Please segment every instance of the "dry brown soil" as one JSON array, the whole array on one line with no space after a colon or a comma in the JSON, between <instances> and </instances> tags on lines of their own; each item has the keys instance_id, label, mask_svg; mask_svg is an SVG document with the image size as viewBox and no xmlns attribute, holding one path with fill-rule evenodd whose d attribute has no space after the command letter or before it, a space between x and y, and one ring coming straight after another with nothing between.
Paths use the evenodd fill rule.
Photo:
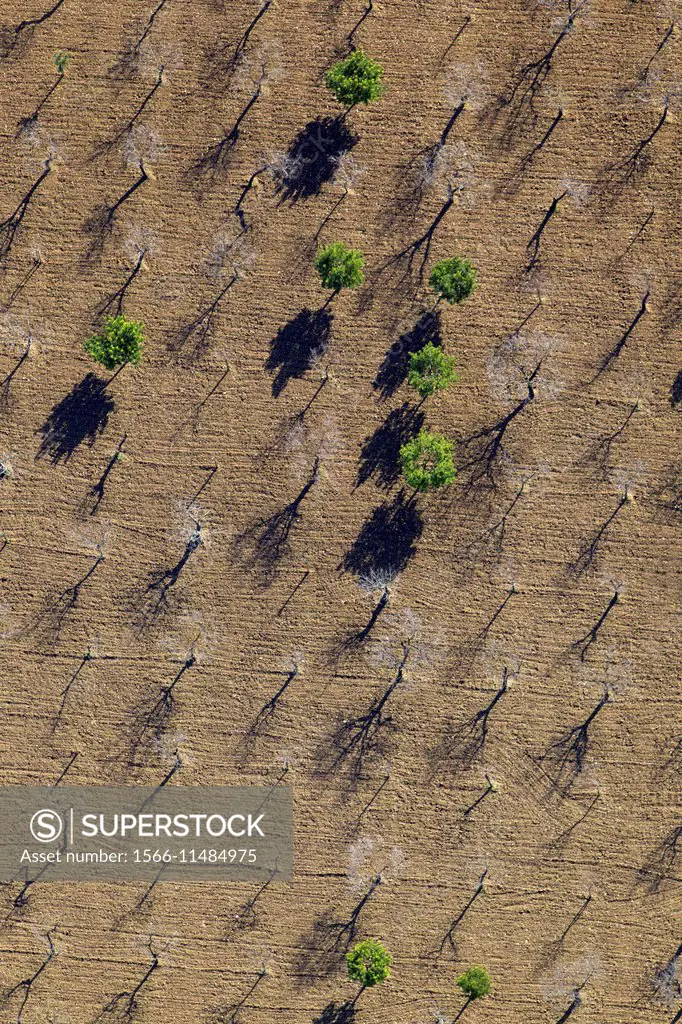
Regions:
<instances>
[{"instance_id":1,"label":"dry brown soil","mask_svg":"<svg viewBox=\"0 0 682 1024\"><path fill-rule=\"evenodd\" d=\"M562 3L377 0L353 39L385 66L386 97L346 120L357 141L343 173L300 196L282 186L283 157L306 124L340 113L322 79L365 9L362 0L273 0L231 64L231 54L262 5L240 0L166 0L135 53L155 6L145 0L65 0L49 19L15 33L13 27L48 10L48 0L7 0L3 5L1 218L9 217L52 158L4 258L0 291L3 379L31 351L3 386L0 452L13 474L1 482L2 784L52 784L66 768L71 784L157 784L175 767L170 785L251 783L294 786L296 875L292 883L159 886L36 883L1 889L0 984L5 992L27 979L0 1007L1 1020L63 1024L125 1019L126 1000L101 1016L115 995L133 990L150 968L149 940L160 958L128 1018L162 1024L342 1021L334 1008L356 994L342 963L353 911L382 876L356 915L356 937L380 936L395 955L391 979L356 1002L357 1022L416 1024L455 1017L463 1004L455 979L467 964L484 963L494 980L492 997L464 1010L465 1022L633 1024L677 1020L682 862L679 828L681 472L675 380L680 368L680 41L674 30L651 61L678 12L664 3L594 0L581 4L530 94L528 65L546 55L572 15ZM461 382L419 409L400 372L410 333L433 299L419 271L426 245L388 262L427 229L447 201L449 181L457 198L435 227L426 264L453 253L468 254L479 268L479 289L465 305L439 309L441 343L458 358ZM342 240L366 252L368 284L333 301L329 344L309 368L291 364L292 320L326 299L310 261L317 241ZM100 392L82 344L145 250L144 264L125 294L123 309L147 325L145 358ZM409 500L393 470L397 437L408 435L420 413L428 426L458 441L459 480L446 493ZM363 751L341 755L344 722L365 715L393 682L404 650L408 658ZM464 92L469 96L419 200L409 199L427 149L437 142ZM358 575L400 570L371 632L358 640L381 594L361 589ZM177 682L171 711L136 743L142 720L194 650L196 658ZM530 393L524 381L538 366L531 399L510 422L489 476L481 460L501 421ZM55 83L54 52L74 58L33 124L20 125ZM535 266L527 270L530 238L558 196ZM148 585L176 565L187 556L160 607ZM102 214L140 178L139 160L150 174L101 231ZM388 351L396 377L386 397L373 383ZM257 715L286 680L294 659L300 668L264 723ZM210 156L255 93L256 99L212 165ZM234 208L253 172L265 166L243 203L245 231ZM489 712L485 737L479 716L500 689L506 668L511 683ZM562 109L563 116L534 158L523 162ZM583 657L579 645L618 595ZM98 505L94 489L121 444ZM487 869L484 888L446 939ZM51 928L57 954L29 985L46 958ZM619 347L648 292L647 308Z\"/></svg>"}]
</instances>

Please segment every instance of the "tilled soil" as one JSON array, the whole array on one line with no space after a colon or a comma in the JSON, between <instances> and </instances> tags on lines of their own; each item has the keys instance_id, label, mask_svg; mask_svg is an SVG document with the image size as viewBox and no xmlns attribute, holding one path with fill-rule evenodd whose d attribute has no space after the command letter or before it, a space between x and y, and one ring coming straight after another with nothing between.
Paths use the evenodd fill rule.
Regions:
<instances>
[{"instance_id":1,"label":"tilled soil","mask_svg":"<svg viewBox=\"0 0 682 1024\"><path fill-rule=\"evenodd\" d=\"M289 883L110 885L50 883L4 886L0 942L1 1020L66 1024L122 1019L175 1023L351 1020L343 954L356 937L379 936L395 956L390 981L357 1000L356 1020L403 1024L455 1018L464 1001L454 982L466 965L484 963L493 978L493 996L464 1010L465 1021L636 1023L676 1020L682 1000L676 973L679 936L680 608L680 268L679 40L672 6L612 0L573 5L487 2L472 8L428 0L376 1L350 40L385 65L386 96L339 124L322 78L366 10L353 0L63 2L40 24L14 29L50 9L35 0L8 0L3 9L1 218L9 217L51 161L20 222L3 227L1 457L13 474L1 482L2 784L53 784L65 771L71 784L157 784L176 766L170 785L291 784L295 803L295 879ZM457 441L458 482L443 494L409 497L396 473L396 451L420 421ZM102 390L82 345L132 274L121 308L147 325L145 357ZM459 360L460 383L419 407L403 378L419 321ZM318 244L339 239L366 252L367 285L328 306L311 262ZM432 309L427 272L437 257L468 254L479 268L479 288L464 306ZM176 686L171 713L140 741L140 722L192 653L196 658ZM347 743L393 682L403 672L361 745ZM73 60L34 120L26 120L57 80L51 56L61 50ZM531 239L557 198L534 261ZM124 997L145 977L156 954L158 963L131 1005ZM390 598L367 631L386 579ZM292 674L271 715L258 714ZM335 166L330 137L351 153ZM433 149L465 96L440 152ZM303 138L307 164L291 169Z\"/></svg>"}]
</instances>

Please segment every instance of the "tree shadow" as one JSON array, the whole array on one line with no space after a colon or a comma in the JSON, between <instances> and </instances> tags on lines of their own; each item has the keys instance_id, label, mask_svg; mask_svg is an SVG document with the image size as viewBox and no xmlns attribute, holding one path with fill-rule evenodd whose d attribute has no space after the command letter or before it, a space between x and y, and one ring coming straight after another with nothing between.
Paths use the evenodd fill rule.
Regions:
<instances>
[{"instance_id":1,"label":"tree shadow","mask_svg":"<svg viewBox=\"0 0 682 1024\"><path fill-rule=\"evenodd\" d=\"M366 439L362 448L356 482L356 487L364 484L370 477L375 476L378 486L387 489L397 482L400 472L399 455L401 447L422 428L424 421L424 414L406 402L401 406L393 410L375 432Z\"/></svg>"},{"instance_id":2,"label":"tree shadow","mask_svg":"<svg viewBox=\"0 0 682 1024\"><path fill-rule=\"evenodd\" d=\"M677 375L670 389L670 400L671 404L675 409L682 401L682 370L680 370Z\"/></svg>"},{"instance_id":3,"label":"tree shadow","mask_svg":"<svg viewBox=\"0 0 682 1024\"><path fill-rule=\"evenodd\" d=\"M341 119L319 118L310 122L297 134L280 164L274 171L277 189L281 197L280 202L288 201L292 203L319 194L324 184L332 180L337 170L341 157L357 144L358 139Z\"/></svg>"},{"instance_id":4,"label":"tree shadow","mask_svg":"<svg viewBox=\"0 0 682 1024\"><path fill-rule=\"evenodd\" d=\"M423 312L413 328L401 335L387 351L373 383L374 389L378 391L383 399L391 397L407 377L410 355L420 350L429 342L437 346L441 346L441 320L439 311Z\"/></svg>"},{"instance_id":5,"label":"tree shadow","mask_svg":"<svg viewBox=\"0 0 682 1024\"><path fill-rule=\"evenodd\" d=\"M678 826L669 833L657 847L642 867L638 871L636 881L638 885L643 885L650 894L658 893L665 881L672 880L671 873L675 870L676 860L682 848L682 826Z\"/></svg>"},{"instance_id":6,"label":"tree shadow","mask_svg":"<svg viewBox=\"0 0 682 1024\"><path fill-rule=\"evenodd\" d=\"M313 1020L313 1024L350 1024L354 1021L356 1012L354 1004L348 1001L338 1004L332 1001L324 1008L319 1016Z\"/></svg>"},{"instance_id":7,"label":"tree shadow","mask_svg":"<svg viewBox=\"0 0 682 1024\"><path fill-rule=\"evenodd\" d=\"M278 370L272 382L272 393L276 397L282 392L292 378L301 378L326 351L330 343L333 315L326 310L312 310L305 308L280 329L270 344L270 353L264 365L268 371Z\"/></svg>"},{"instance_id":8,"label":"tree shadow","mask_svg":"<svg viewBox=\"0 0 682 1024\"><path fill-rule=\"evenodd\" d=\"M269 585L273 579L279 564L290 550L290 536L294 526L303 516L301 507L305 499L319 479L319 458L316 458L310 476L295 498L282 508L266 519L257 522L239 535L234 541L234 549L239 556L245 555L246 564L249 569L258 571L264 584Z\"/></svg>"},{"instance_id":9,"label":"tree shadow","mask_svg":"<svg viewBox=\"0 0 682 1024\"><path fill-rule=\"evenodd\" d=\"M376 508L367 519L339 567L360 576L369 576L373 574L402 571L416 553L416 543L423 531L423 518L413 498L407 499L402 489L393 500L385 502Z\"/></svg>"},{"instance_id":10,"label":"tree shadow","mask_svg":"<svg viewBox=\"0 0 682 1024\"><path fill-rule=\"evenodd\" d=\"M83 442L93 445L97 436L104 432L110 415L115 409L115 402L105 389L107 382L93 373L88 373L51 411L47 419L37 432L43 436L36 458L49 457L53 464L68 460Z\"/></svg>"}]
</instances>

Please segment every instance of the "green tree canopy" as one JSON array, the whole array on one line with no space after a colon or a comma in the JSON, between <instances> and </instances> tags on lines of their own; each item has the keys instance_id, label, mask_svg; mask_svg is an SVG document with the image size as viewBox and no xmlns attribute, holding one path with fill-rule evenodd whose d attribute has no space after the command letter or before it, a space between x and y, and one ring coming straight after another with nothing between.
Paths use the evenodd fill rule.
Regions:
<instances>
[{"instance_id":1,"label":"green tree canopy","mask_svg":"<svg viewBox=\"0 0 682 1024\"><path fill-rule=\"evenodd\" d=\"M455 256L450 258L440 260L434 265L429 279L432 287L440 297L445 299L450 304L460 303L471 295L476 285L477 272L470 259Z\"/></svg>"},{"instance_id":2,"label":"green tree canopy","mask_svg":"<svg viewBox=\"0 0 682 1024\"><path fill-rule=\"evenodd\" d=\"M109 371L130 363L137 366L140 362L144 341L143 324L137 321L129 320L122 314L115 317L106 317L100 332L92 335L84 343L85 351Z\"/></svg>"},{"instance_id":3,"label":"green tree canopy","mask_svg":"<svg viewBox=\"0 0 682 1024\"><path fill-rule=\"evenodd\" d=\"M454 463L454 443L441 436L434 434L422 429L419 434L400 447L399 459L405 480L410 487L422 492L447 486L453 483L456 478L457 472Z\"/></svg>"},{"instance_id":4,"label":"green tree canopy","mask_svg":"<svg viewBox=\"0 0 682 1024\"><path fill-rule=\"evenodd\" d=\"M383 94L384 88L382 82L383 68L360 49L351 51L349 56L335 63L326 74L325 79L326 84L339 103L349 109L360 103L367 104L377 99Z\"/></svg>"},{"instance_id":5,"label":"green tree canopy","mask_svg":"<svg viewBox=\"0 0 682 1024\"><path fill-rule=\"evenodd\" d=\"M330 288L337 292L344 288L356 288L364 282L365 278L363 271L364 263L364 254L358 250L348 248L341 242L335 242L327 245L318 251L315 261L315 266L320 276L323 287Z\"/></svg>"},{"instance_id":6,"label":"green tree canopy","mask_svg":"<svg viewBox=\"0 0 682 1024\"><path fill-rule=\"evenodd\" d=\"M437 391L445 389L451 384L459 380L454 357L446 355L440 347L428 342L421 350L411 353L409 362L408 381L409 385L416 389L422 398L430 396Z\"/></svg>"},{"instance_id":7,"label":"green tree canopy","mask_svg":"<svg viewBox=\"0 0 682 1024\"><path fill-rule=\"evenodd\" d=\"M357 943L353 949L346 954L347 968L349 978L360 983L364 987L371 987L386 980L390 975L390 966L392 962L392 956L380 941L375 939L367 939Z\"/></svg>"},{"instance_id":8,"label":"green tree canopy","mask_svg":"<svg viewBox=\"0 0 682 1024\"><path fill-rule=\"evenodd\" d=\"M478 966L471 966L457 980L457 985L468 998L470 1000L476 1000L488 995L491 989L491 979L489 973L484 967Z\"/></svg>"}]
</instances>

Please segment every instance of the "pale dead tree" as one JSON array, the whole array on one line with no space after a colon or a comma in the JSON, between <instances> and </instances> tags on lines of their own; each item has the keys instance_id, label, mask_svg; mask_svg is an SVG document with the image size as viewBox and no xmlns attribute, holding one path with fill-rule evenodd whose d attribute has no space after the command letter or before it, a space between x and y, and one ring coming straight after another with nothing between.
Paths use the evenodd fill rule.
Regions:
<instances>
[{"instance_id":1,"label":"pale dead tree","mask_svg":"<svg viewBox=\"0 0 682 1024\"><path fill-rule=\"evenodd\" d=\"M6 408L8 404L10 395L10 390L13 380L30 356L33 343L32 335L28 335L25 346L18 360L8 372L0 383L0 408Z\"/></svg>"},{"instance_id":2,"label":"pale dead tree","mask_svg":"<svg viewBox=\"0 0 682 1024\"><path fill-rule=\"evenodd\" d=\"M596 530L582 545L577 557L571 566L571 571L576 575L581 575L594 566L602 543L607 536L610 529L624 508L633 501L633 494L631 488L626 485L616 505L607 517Z\"/></svg>"},{"instance_id":3,"label":"pale dead tree","mask_svg":"<svg viewBox=\"0 0 682 1024\"><path fill-rule=\"evenodd\" d=\"M644 403L638 398L630 407L624 419L613 431L605 435L592 444L581 461L585 464L593 464L597 473L602 479L606 479L609 473L613 451L613 445L621 439L634 416L643 409Z\"/></svg>"},{"instance_id":4,"label":"pale dead tree","mask_svg":"<svg viewBox=\"0 0 682 1024\"><path fill-rule=\"evenodd\" d=\"M537 761L544 768L556 789L564 794L569 791L577 777L584 771L591 740L591 731L598 717L612 700L609 688L604 686L602 696L583 720L571 728L547 749Z\"/></svg>"},{"instance_id":5,"label":"pale dead tree","mask_svg":"<svg viewBox=\"0 0 682 1024\"><path fill-rule=\"evenodd\" d=\"M444 934L441 940L439 947L433 951L436 956L441 955L446 947L448 946L453 956L457 956L457 948L455 934L456 931L473 906L485 891L485 884L489 871L486 867L479 878L475 887L471 895L458 914L451 922Z\"/></svg>"},{"instance_id":6,"label":"pale dead tree","mask_svg":"<svg viewBox=\"0 0 682 1024\"><path fill-rule=\"evenodd\" d=\"M405 680L405 670L412 649L410 641L403 641L401 655L396 671L388 685L372 703L366 713L344 721L334 737L333 744L336 751L330 770L334 773L347 763L352 781L357 782L362 775L367 761L380 752L385 733L394 728L392 715L386 711L392 697Z\"/></svg>"},{"instance_id":7,"label":"pale dead tree","mask_svg":"<svg viewBox=\"0 0 682 1024\"><path fill-rule=\"evenodd\" d=\"M30 18L24 19L16 25L4 30L0 36L0 56L7 56L22 39L30 37L34 31L53 17L63 5L66 0L56 0L56 2L49 6L45 11Z\"/></svg>"},{"instance_id":8,"label":"pale dead tree","mask_svg":"<svg viewBox=\"0 0 682 1024\"><path fill-rule=\"evenodd\" d=\"M449 767L454 768L459 764L463 767L470 767L483 753L488 739L492 715L507 693L517 674L505 666L502 672L502 678L499 686L485 706L477 711L468 721L454 730L438 748L438 753L441 759L446 759Z\"/></svg>"},{"instance_id":9,"label":"pale dead tree","mask_svg":"<svg viewBox=\"0 0 682 1024\"><path fill-rule=\"evenodd\" d=\"M115 995L103 1009L98 1018L100 1020L110 1013L120 1012L123 1020L131 1020L138 1008L138 1000L144 988L160 965L159 956L154 947L154 938L150 936L147 945L151 959L150 964L138 982L130 990L126 990Z\"/></svg>"},{"instance_id":10,"label":"pale dead tree","mask_svg":"<svg viewBox=\"0 0 682 1024\"><path fill-rule=\"evenodd\" d=\"M655 970L652 982L652 989L655 996L659 1001L666 1005L678 1001L682 996L682 985L680 975L680 960L682 956L682 942L666 963Z\"/></svg>"},{"instance_id":11,"label":"pale dead tree","mask_svg":"<svg viewBox=\"0 0 682 1024\"><path fill-rule=\"evenodd\" d=\"M291 660L291 666L284 676L284 680L274 694L264 704L259 711L253 724L250 729L251 735L257 735L264 729L291 685L298 677L301 671L302 659L301 654L295 654Z\"/></svg>"},{"instance_id":12,"label":"pale dead tree","mask_svg":"<svg viewBox=\"0 0 682 1024\"><path fill-rule=\"evenodd\" d=\"M613 610L618 604L620 600L620 589L616 587L608 603L594 624L586 633L573 643L573 647L579 649L581 662L585 660L593 644L597 642L601 631Z\"/></svg>"},{"instance_id":13,"label":"pale dead tree","mask_svg":"<svg viewBox=\"0 0 682 1024\"><path fill-rule=\"evenodd\" d=\"M44 163L42 171L23 196L16 207L5 219L0 222L0 263L8 258L32 200L52 171L54 163L52 158L48 158Z\"/></svg>"},{"instance_id":14,"label":"pale dead tree","mask_svg":"<svg viewBox=\"0 0 682 1024\"><path fill-rule=\"evenodd\" d=\"M226 169L231 158L234 149L239 141L244 123L262 96L268 76L268 70L267 61L261 61L256 74L252 79L252 93L240 111L231 127L223 133L222 137L200 158L196 165L196 169L199 174L204 174L208 172L217 173Z\"/></svg>"},{"instance_id":15,"label":"pale dead tree","mask_svg":"<svg viewBox=\"0 0 682 1024\"><path fill-rule=\"evenodd\" d=\"M174 713L176 702L176 692L186 673L196 665L198 660L196 646L200 637L200 633L195 639L172 680L166 685L161 687L158 699L144 712L135 726L134 731L130 759L134 760L138 750L146 741L153 740L158 744L162 738Z\"/></svg>"},{"instance_id":16,"label":"pale dead tree","mask_svg":"<svg viewBox=\"0 0 682 1024\"><path fill-rule=\"evenodd\" d=\"M165 64L157 68L156 77L151 87L144 96L127 121L115 134L100 147L100 152L105 152L112 148L128 136L137 125L139 120L152 102L159 91L166 84L167 76Z\"/></svg>"},{"instance_id":17,"label":"pale dead tree","mask_svg":"<svg viewBox=\"0 0 682 1024\"><path fill-rule=\"evenodd\" d=\"M538 266L540 255L540 249L543 236L550 222L557 212L560 204L566 197L570 193L565 189L563 192L553 198L548 208L544 214L539 224L527 244L527 248L529 255L528 262L525 268L526 273L530 273Z\"/></svg>"},{"instance_id":18,"label":"pale dead tree","mask_svg":"<svg viewBox=\"0 0 682 1024\"><path fill-rule=\"evenodd\" d=\"M368 638L389 602L391 591L391 586L399 574L399 568L389 565L373 569L360 576L358 581L362 590L369 595L379 595L368 621L362 628L353 635L354 642L362 642Z\"/></svg>"},{"instance_id":19,"label":"pale dead tree","mask_svg":"<svg viewBox=\"0 0 682 1024\"><path fill-rule=\"evenodd\" d=\"M83 669L94 657L92 648L89 644L85 652L76 668L71 675L66 685L60 695L60 704L52 724L52 733L54 734L62 719L71 690L78 679Z\"/></svg>"},{"instance_id":20,"label":"pale dead tree","mask_svg":"<svg viewBox=\"0 0 682 1024\"><path fill-rule=\"evenodd\" d=\"M509 94L504 100L504 106L508 107L510 119L513 126L528 113L534 121L536 114L535 104L539 94L553 67L555 59L561 46L574 30L577 19L587 5L583 2L572 10L547 49L539 58L528 62L521 67Z\"/></svg>"},{"instance_id":21,"label":"pale dead tree","mask_svg":"<svg viewBox=\"0 0 682 1024\"><path fill-rule=\"evenodd\" d=\"M45 936L49 945L48 954L33 974L18 982L7 991L4 997L5 1001L10 1002L16 993L21 993L18 1004L16 1019L16 1024L22 1024L24 1017L24 1012L34 986L53 959L57 956L58 952L53 940L54 927Z\"/></svg>"},{"instance_id":22,"label":"pale dead tree","mask_svg":"<svg viewBox=\"0 0 682 1024\"><path fill-rule=\"evenodd\" d=\"M149 625L163 613L167 610L173 589L177 584L183 571L192 557L201 548L205 541L205 535L199 522L191 516L193 524L186 541L184 550L176 563L167 568L157 570L151 573L151 581L146 588L144 595L141 623L142 627Z\"/></svg>"},{"instance_id":23,"label":"pale dead tree","mask_svg":"<svg viewBox=\"0 0 682 1024\"><path fill-rule=\"evenodd\" d=\"M610 367L613 362L621 353L632 334L642 318L649 312L650 289L647 289L633 318L629 323L613 347L604 358L593 380L597 379Z\"/></svg>"},{"instance_id":24,"label":"pale dead tree","mask_svg":"<svg viewBox=\"0 0 682 1024\"><path fill-rule=\"evenodd\" d=\"M466 818L481 805L486 798L492 794L499 792L499 783L486 772L485 774L486 786L478 796L463 812L463 816Z\"/></svg>"},{"instance_id":25,"label":"pale dead tree","mask_svg":"<svg viewBox=\"0 0 682 1024\"><path fill-rule=\"evenodd\" d=\"M548 353L540 355L534 365L526 366L517 359L512 339L510 339L506 347L503 372L506 379L511 367L515 370L516 379L521 381L524 392L519 396L511 409L491 425L473 433L460 441L460 447L464 453L464 459L458 470L466 475L466 489L469 490L482 485L493 490L497 488L500 469L500 464L506 457L505 440L508 431L518 416L535 400L537 393L537 382L540 378ZM490 373L498 374L498 363Z\"/></svg>"},{"instance_id":26,"label":"pale dead tree","mask_svg":"<svg viewBox=\"0 0 682 1024\"><path fill-rule=\"evenodd\" d=\"M139 175L131 185L112 203L106 203L93 214L86 223L86 229L94 236L88 251L88 256L92 257L100 253L106 239L112 232L118 216L123 206L128 203L138 190L154 177L152 170L141 160L138 165Z\"/></svg>"},{"instance_id":27,"label":"pale dead tree","mask_svg":"<svg viewBox=\"0 0 682 1024\"><path fill-rule=\"evenodd\" d=\"M132 53L138 57L142 47L152 30L156 20L171 0L160 0L151 12L140 34L132 46Z\"/></svg>"},{"instance_id":28,"label":"pale dead tree","mask_svg":"<svg viewBox=\"0 0 682 1024\"><path fill-rule=\"evenodd\" d=\"M600 187L602 192L610 190L622 191L644 168L650 155L650 148L669 120L670 106L669 98L665 97L662 110L657 121L647 134L643 136L623 158L608 166L601 176Z\"/></svg>"},{"instance_id":29,"label":"pale dead tree","mask_svg":"<svg viewBox=\"0 0 682 1024\"><path fill-rule=\"evenodd\" d=\"M117 316L123 314L123 305L128 291L140 273L146 268L145 259L148 251L140 249L133 264L130 268L123 282L114 292L110 294L98 308L96 312L97 317L106 314Z\"/></svg>"},{"instance_id":30,"label":"pale dead tree","mask_svg":"<svg viewBox=\"0 0 682 1024\"><path fill-rule=\"evenodd\" d=\"M342 191L340 196L334 203L319 225L313 238L313 242L317 243L324 229L335 214L346 200L355 193L359 181L364 173L364 168L360 166L350 152L345 151L333 158L336 168L332 181L336 185L340 186Z\"/></svg>"}]
</instances>

